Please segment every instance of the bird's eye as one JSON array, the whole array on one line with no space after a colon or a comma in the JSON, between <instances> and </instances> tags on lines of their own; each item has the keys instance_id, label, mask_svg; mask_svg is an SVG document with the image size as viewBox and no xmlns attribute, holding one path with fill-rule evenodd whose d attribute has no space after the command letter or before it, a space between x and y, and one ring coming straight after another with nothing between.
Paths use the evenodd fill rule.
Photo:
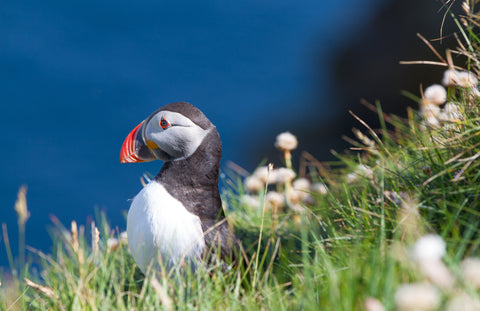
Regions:
<instances>
[{"instance_id":1,"label":"bird's eye","mask_svg":"<svg viewBox=\"0 0 480 311\"><path fill-rule=\"evenodd\" d=\"M167 120L162 117L161 121L160 122L160 126L163 128L161 129L165 129L169 127L170 125L170 124Z\"/></svg>"}]
</instances>

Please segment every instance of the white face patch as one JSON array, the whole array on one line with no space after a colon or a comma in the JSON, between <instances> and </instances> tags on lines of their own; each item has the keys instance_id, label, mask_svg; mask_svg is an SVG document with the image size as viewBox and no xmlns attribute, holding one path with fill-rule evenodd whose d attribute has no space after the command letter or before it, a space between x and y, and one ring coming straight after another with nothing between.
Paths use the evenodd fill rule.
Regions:
<instances>
[{"instance_id":1,"label":"white face patch","mask_svg":"<svg viewBox=\"0 0 480 311\"><path fill-rule=\"evenodd\" d=\"M144 139L148 146L148 141L153 142L156 146L170 157L174 159L179 159L188 157L194 153L202 142L204 138L208 133L209 129L205 130L180 113L165 111L160 111L149 120L144 132ZM159 160L171 160L166 157L163 159L161 154L153 150ZM161 123L163 119L168 122L169 126L162 128Z\"/></svg>"},{"instance_id":2,"label":"white face patch","mask_svg":"<svg viewBox=\"0 0 480 311\"><path fill-rule=\"evenodd\" d=\"M152 181L144 187L133 200L128 213L127 222L128 248L138 266L144 273L152 260L160 260L168 268L184 259L188 261L194 261L200 259L205 248L205 241L199 217L187 211L181 202L170 195L163 186L156 181Z\"/></svg>"}]
</instances>

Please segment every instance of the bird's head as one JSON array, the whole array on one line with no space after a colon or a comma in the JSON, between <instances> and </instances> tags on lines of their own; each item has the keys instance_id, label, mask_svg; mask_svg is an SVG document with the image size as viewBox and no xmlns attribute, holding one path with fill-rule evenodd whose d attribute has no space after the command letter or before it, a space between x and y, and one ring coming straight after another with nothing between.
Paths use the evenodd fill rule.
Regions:
<instances>
[{"instance_id":1,"label":"bird's head","mask_svg":"<svg viewBox=\"0 0 480 311\"><path fill-rule=\"evenodd\" d=\"M165 106L157 110L146 119L136 126L127 136L122 146L120 154L120 163L131 163L146 162L156 160L167 161L186 158L193 154L200 145L205 137L214 126L200 110L192 105L184 102L177 102Z\"/></svg>"}]
</instances>

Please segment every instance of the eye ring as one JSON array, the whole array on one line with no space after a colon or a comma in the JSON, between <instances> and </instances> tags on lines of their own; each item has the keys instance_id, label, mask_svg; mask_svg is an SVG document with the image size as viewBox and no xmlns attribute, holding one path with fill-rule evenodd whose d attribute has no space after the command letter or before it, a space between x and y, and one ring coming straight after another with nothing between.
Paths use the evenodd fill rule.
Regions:
<instances>
[{"instance_id":1,"label":"eye ring","mask_svg":"<svg viewBox=\"0 0 480 311\"><path fill-rule=\"evenodd\" d=\"M162 117L160 123L160 127L165 130L167 128L171 125L170 124L166 119Z\"/></svg>"}]
</instances>

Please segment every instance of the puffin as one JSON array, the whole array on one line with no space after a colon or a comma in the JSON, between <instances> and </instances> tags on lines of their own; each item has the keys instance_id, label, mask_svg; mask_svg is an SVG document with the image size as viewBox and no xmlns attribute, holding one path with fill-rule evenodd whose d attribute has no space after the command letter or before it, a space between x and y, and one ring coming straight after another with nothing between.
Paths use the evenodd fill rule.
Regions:
<instances>
[{"instance_id":1,"label":"puffin","mask_svg":"<svg viewBox=\"0 0 480 311\"><path fill-rule=\"evenodd\" d=\"M226 220L218 187L220 162L222 146L218 131L209 119L197 107L185 102L174 102L161 107L140 123L128 134L121 147L120 156L120 163L135 163L162 160L163 164L158 174L133 198L128 212L127 221L128 248L140 270L145 273L150 264L169 268L188 265L194 268L203 262L218 258L224 261L233 260L233 252L236 239L232 228Z\"/></svg>"}]
</instances>

